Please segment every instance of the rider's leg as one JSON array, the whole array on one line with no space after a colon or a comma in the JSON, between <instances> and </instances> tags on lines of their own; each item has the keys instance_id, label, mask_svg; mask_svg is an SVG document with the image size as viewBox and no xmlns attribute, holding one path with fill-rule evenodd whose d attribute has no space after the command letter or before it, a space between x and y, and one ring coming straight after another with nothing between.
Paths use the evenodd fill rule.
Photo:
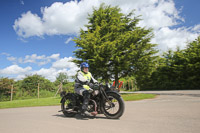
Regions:
<instances>
[{"instance_id":1,"label":"rider's leg","mask_svg":"<svg viewBox=\"0 0 200 133\"><path fill-rule=\"evenodd\" d=\"M82 111L81 112L83 116L88 116L89 117L94 116L90 113L89 113L87 109L88 107L90 96L90 95L89 91L85 90L84 92L83 90L83 99L84 99L82 107Z\"/></svg>"},{"instance_id":2,"label":"rider's leg","mask_svg":"<svg viewBox=\"0 0 200 133\"><path fill-rule=\"evenodd\" d=\"M83 102L81 110L81 114L85 116L91 116L91 115L87 110L89 102L90 96L90 95L89 91L84 88L75 88L75 92L78 94L83 96Z\"/></svg>"},{"instance_id":3,"label":"rider's leg","mask_svg":"<svg viewBox=\"0 0 200 133\"><path fill-rule=\"evenodd\" d=\"M90 97L90 93L86 90L84 91L83 91L82 95L83 93L83 99L84 99L82 107L82 110L85 112L87 110Z\"/></svg>"}]
</instances>

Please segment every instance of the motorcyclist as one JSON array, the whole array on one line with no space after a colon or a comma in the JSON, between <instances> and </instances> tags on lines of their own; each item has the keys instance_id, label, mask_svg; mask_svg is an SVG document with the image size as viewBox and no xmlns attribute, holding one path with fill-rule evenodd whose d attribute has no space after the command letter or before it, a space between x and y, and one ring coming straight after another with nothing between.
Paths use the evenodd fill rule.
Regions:
<instances>
[{"instance_id":1,"label":"motorcyclist","mask_svg":"<svg viewBox=\"0 0 200 133\"><path fill-rule=\"evenodd\" d=\"M81 114L85 116L92 116L87 110L90 97L90 92L92 91L91 87L92 89L93 84L98 83L98 81L94 79L92 75L89 71L89 64L85 62L83 62L83 64L82 62L80 66L81 68L80 72L79 70L76 76L75 85L75 92L78 94L83 96L83 101Z\"/></svg>"}]
</instances>

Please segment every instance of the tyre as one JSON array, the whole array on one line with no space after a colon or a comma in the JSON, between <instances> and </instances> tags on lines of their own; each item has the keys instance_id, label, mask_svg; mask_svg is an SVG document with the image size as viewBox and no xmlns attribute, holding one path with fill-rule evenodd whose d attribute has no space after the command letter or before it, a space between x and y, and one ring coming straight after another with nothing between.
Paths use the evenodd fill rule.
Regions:
<instances>
[{"instance_id":1,"label":"tyre","mask_svg":"<svg viewBox=\"0 0 200 133\"><path fill-rule=\"evenodd\" d=\"M104 115L108 118L113 119L117 119L123 115L125 107L124 102L122 98L122 97L115 93L108 93L107 95L109 99L109 101L104 101L102 104L102 108Z\"/></svg>"},{"instance_id":2,"label":"tyre","mask_svg":"<svg viewBox=\"0 0 200 133\"><path fill-rule=\"evenodd\" d=\"M62 111L65 116L68 117L72 117L76 115L76 112L74 110L74 103L75 103L73 99L73 98L66 97L62 100L61 107Z\"/></svg>"}]
</instances>

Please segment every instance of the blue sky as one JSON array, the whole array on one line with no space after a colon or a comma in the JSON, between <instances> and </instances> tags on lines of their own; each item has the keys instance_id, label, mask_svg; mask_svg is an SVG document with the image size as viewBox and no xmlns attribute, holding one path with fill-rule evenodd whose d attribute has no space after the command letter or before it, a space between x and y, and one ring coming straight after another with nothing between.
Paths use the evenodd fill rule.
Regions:
<instances>
[{"instance_id":1,"label":"blue sky","mask_svg":"<svg viewBox=\"0 0 200 133\"><path fill-rule=\"evenodd\" d=\"M73 52L75 49L75 43L71 40L79 34L79 29L84 27L87 22L87 14L92 12L92 7L98 7L102 2L114 6L118 5L125 14L129 12L133 9L136 9L136 15L142 15L142 20L139 24L139 26L153 28L155 36L152 40L152 43L157 43L159 50L164 51L169 48L174 49L178 46L184 48L187 42L195 39L200 34L200 14L199 16L200 9L198 6L200 5L200 1L196 0L119 0L84 0L80 1L58 0L39 0L35 1L31 0L2 0L0 6L0 15L1 19L0 24L0 67L0 76L13 78L16 80L23 79L25 75L37 73L53 81L59 72L65 72L70 76L74 75L79 68L74 64L69 61L74 58Z\"/></svg>"}]
</instances>

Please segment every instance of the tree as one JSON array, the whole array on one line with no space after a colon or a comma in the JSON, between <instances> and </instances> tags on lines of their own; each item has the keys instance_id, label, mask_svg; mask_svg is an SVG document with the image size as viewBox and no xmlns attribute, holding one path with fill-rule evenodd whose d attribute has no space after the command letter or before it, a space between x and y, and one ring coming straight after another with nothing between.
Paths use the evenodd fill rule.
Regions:
<instances>
[{"instance_id":1,"label":"tree","mask_svg":"<svg viewBox=\"0 0 200 133\"><path fill-rule=\"evenodd\" d=\"M74 39L77 48L80 48L73 52L77 58L74 62L78 64L82 62L87 61L90 65L90 70L96 78L100 78L108 82L111 77L115 79L116 86L118 86L118 82L119 78L134 74L140 75L147 75L152 72L153 63L156 57L152 55L158 52L153 48L157 45L149 43L153 35L151 29L142 28L137 26L137 25L140 20L138 16L133 16L133 11L126 15L120 12L120 8L116 7L107 6L103 4L97 9L93 9L93 14L88 16L88 25L86 25L87 30L85 32L82 28L80 31L80 36Z\"/></svg>"},{"instance_id":2,"label":"tree","mask_svg":"<svg viewBox=\"0 0 200 133\"><path fill-rule=\"evenodd\" d=\"M67 84L68 82L68 77L67 73L60 72L56 78L55 84L58 85L61 83L63 84Z\"/></svg>"},{"instance_id":3,"label":"tree","mask_svg":"<svg viewBox=\"0 0 200 133\"><path fill-rule=\"evenodd\" d=\"M199 89L200 87L200 35L198 38L191 42L187 45L187 49L185 50L185 54L186 62L185 60L186 64L185 62L186 65L185 76L187 84L187 87L191 89Z\"/></svg>"},{"instance_id":4,"label":"tree","mask_svg":"<svg viewBox=\"0 0 200 133\"><path fill-rule=\"evenodd\" d=\"M36 95L38 84L39 82L40 84L40 90L46 90L50 91L54 89L53 83L52 83L47 79L46 79L43 77L39 75L35 74L36 75L30 75L24 78L20 84L19 88L21 88L23 92L24 94L24 92L28 92L28 94L32 96Z\"/></svg>"},{"instance_id":5,"label":"tree","mask_svg":"<svg viewBox=\"0 0 200 133\"><path fill-rule=\"evenodd\" d=\"M13 85L15 83L13 79L5 78L1 77L0 80L0 101L4 100L8 100L9 95L10 97L11 85Z\"/></svg>"},{"instance_id":6,"label":"tree","mask_svg":"<svg viewBox=\"0 0 200 133\"><path fill-rule=\"evenodd\" d=\"M151 89L199 89L200 87L200 35L197 39L191 42L187 45L186 49L181 50L178 47L176 51L169 50L163 54L163 58L160 58L159 66L157 68L153 73L150 78L151 82Z\"/></svg>"}]
</instances>

